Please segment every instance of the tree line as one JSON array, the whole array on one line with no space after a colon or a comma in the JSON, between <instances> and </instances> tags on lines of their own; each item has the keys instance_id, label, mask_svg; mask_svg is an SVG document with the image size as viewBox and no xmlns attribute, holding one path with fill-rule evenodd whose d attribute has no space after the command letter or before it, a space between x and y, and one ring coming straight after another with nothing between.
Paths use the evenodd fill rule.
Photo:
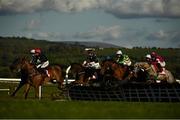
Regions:
<instances>
[{"instance_id":1,"label":"tree line","mask_svg":"<svg viewBox=\"0 0 180 120\"><path fill-rule=\"evenodd\" d=\"M16 77L16 75L12 74L9 69L10 64L12 63L15 58L23 56L30 57L30 50L37 47L42 48L43 52L44 51L48 58L50 62L50 64L59 64L65 68L72 63L76 62L77 63L82 63L83 61L86 57L84 49L89 46L79 44L78 42L72 43L74 44L63 42L53 42L42 40L38 40L30 39L23 37L0 37L0 77ZM180 58L180 48L149 48L135 47L131 49L126 48L122 47L116 48L111 47L107 48L101 48L101 46L95 46L96 52L97 55L100 60L100 61L104 59L108 56L113 57L115 56L115 52L119 49L121 49L125 54L129 55L129 56L133 63L143 61L145 60L145 55L154 51L161 55L165 58L166 62L166 68L172 72L175 77L179 79L180 77L180 62L179 64Z\"/></svg>"}]
</instances>

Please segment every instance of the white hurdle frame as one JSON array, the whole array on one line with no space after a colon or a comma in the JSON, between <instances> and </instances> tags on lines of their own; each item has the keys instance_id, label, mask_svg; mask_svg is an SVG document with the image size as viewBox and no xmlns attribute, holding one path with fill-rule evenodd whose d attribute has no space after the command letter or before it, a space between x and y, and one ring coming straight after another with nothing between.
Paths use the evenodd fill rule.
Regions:
<instances>
[{"instance_id":1,"label":"white hurdle frame","mask_svg":"<svg viewBox=\"0 0 180 120\"><path fill-rule=\"evenodd\" d=\"M22 80L19 78L0 78L0 82L3 83L13 83L11 82L15 83L18 83ZM39 101L42 97L42 86L39 86L39 96L38 94ZM65 79L63 84L67 84L75 80L73 79ZM11 89L5 88L0 88L0 92L3 91L8 91L8 95L10 90Z\"/></svg>"}]
</instances>

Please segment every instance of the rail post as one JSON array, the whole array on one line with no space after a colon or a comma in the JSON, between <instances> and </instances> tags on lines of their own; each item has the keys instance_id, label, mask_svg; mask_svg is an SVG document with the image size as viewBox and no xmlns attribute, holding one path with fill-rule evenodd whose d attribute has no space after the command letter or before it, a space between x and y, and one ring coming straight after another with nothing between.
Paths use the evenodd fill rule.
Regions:
<instances>
[{"instance_id":1,"label":"rail post","mask_svg":"<svg viewBox=\"0 0 180 120\"><path fill-rule=\"evenodd\" d=\"M39 100L41 100L42 94L42 86L39 86Z\"/></svg>"}]
</instances>

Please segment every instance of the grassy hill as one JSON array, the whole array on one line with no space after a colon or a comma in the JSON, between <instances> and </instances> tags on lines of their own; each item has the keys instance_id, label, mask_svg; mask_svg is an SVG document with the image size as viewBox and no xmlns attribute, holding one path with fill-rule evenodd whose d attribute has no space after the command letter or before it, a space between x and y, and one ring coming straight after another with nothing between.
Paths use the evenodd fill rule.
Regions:
<instances>
[{"instance_id":1,"label":"grassy hill","mask_svg":"<svg viewBox=\"0 0 180 120\"><path fill-rule=\"evenodd\" d=\"M17 56L26 56L30 57L29 51L33 48L38 47L42 48L43 50L47 55L51 64L60 64L64 66L66 66L73 62L82 63L86 56L85 55L84 49L87 47L95 47L97 55L100 59L100 60L106 57L107 56L114 56L117 49L121 48L124 53L129 55L129 56L133 62L133 63L144 60L144 56L148 53L155 51L161 55L165 57L168 69L173 72L174 75L178 78L180 78L180 62L179 64L180 58L180 48L172 49L174 48L169 48L165 49L161 48L146 48L136 47L131 49L119 47L114 45L95 42L64 42L66 41L60 42L53 42L42 40L38 40L30 39L22 37L0 37L0 77L14 77L10 72L8 67Z\"/></svg>"},{"instance_id":2,"label":"grassy hill","mask_svg":"<svg viewBox=\"0 0 180 120\"><path fill-rule=\"evenodd\" d=\"M89 41L85 42L82 42L78 41L80 42L76 41L77 42L73 41L64 41L63 43L72 45L77 44L75 45L80 45L88 47L102 48L120 48L120 46L115 45L107 43L99 42L87 42Z\"/></svg>"}]
</instances>

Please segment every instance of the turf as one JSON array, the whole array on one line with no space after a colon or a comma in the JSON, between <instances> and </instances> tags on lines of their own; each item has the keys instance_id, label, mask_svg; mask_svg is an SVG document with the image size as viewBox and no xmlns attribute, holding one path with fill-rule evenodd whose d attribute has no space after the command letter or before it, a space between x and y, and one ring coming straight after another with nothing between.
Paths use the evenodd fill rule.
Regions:
<instances>
[{"instance_id":1,"label":"turf","mask_svg":"<svg viewBox=\"0 0 180 120\"><path fill-rule=\"evenodd\" d=\"M0 92L0 119L42 119L54 119L52 118L60 119L58 118L64 119L68 118L69 119L93 119L91 118L102 119L108 118L111 119L120 118L124 119L128 118L129 119L133 118L136 119L176 119L180 118L180 113L179 115L180 107L180 103L171 103L149 102L122 102L118 101L114 102L110 101L103 101L105 102L99 101L57 101L53 99L56 94L58 95L58 89L54 85L52 86L46 86L42 88L43 95L42 100L34 99L34 91L32 88L31 90L27 100L26 101L23 97L23 88L17 93L16 97L13 98L8 95L7 92ZM5 88L10 87L12 92L14 87L18 85L13 84L7 85L9 84L0 84L1 86Z\"/></svg>"},{"instance_id":2,"label":"turf","mask_svg":"<svg viewBox=\"0 0 180 120\"><path fill-rule=\"evenodd\" d=\"M108 101L104 102L100 101L64 101L42 100L21 100L10 98L12 99L6 100L1 100L0 103L0 118L27 118L25 119L32 118L46 118L50 119L55 118L74 118L78 119L83 118L125 118L131 119L132 118L139 119L143 118L144 119L149 119L153 118L157 119L174 118L180 118L179 109L180 111L180 103L153 103L145 102L147 103L131 102L112 102Z\"/></svg>"}]
</instances>

